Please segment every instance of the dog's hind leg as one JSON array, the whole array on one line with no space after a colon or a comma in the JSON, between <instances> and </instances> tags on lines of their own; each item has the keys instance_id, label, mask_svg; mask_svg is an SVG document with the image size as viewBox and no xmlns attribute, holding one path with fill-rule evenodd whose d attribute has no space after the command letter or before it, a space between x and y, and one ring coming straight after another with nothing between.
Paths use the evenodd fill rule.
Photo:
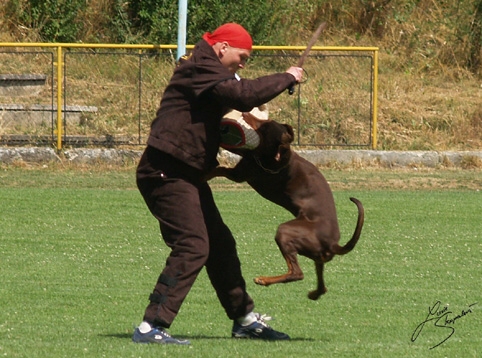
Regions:
<instances>
[{"instance_id":1,"label":"dog's hind leg","mask_svg":"<svg viewBox=\"0 0 482 358\"><path fill-rule=\"evenodd\" d=\"M301 280L304 278L303 272L301 270L297 261L296 254L285 258L288 268L288 272L285 274L277 276L261 276L254 279L255 283L260 285L267 286L278 283L286 283Z\"/></svg>"},{"instance_id":2,"label":"dog's hind leg","mask_svg":"<svg viewBox=\"0 0 482 358\"><path fill-rule=\"evenodd\" d=\"M286 274L277 276L261 276L254 279L255 283L266 286L277 283L284 283L301 280L305 277L304 276L297 259L298 251L300 248L299 243L303 241L300 238L306 237L306 227L298 220L292 220L279 226L277 232L275 239L278 246L287 264L288 270Z\"/></svg>"},{"instance_id":3,"label":"dog's hind leg","mask_svg":"<svg viewBox=\"0 0 482 358\"><path fill-rule=\"evenodd\" d=\"M318 282L317 289L309 292L308 297L308 298L312 300L316 300L322 295L327 292L327 290L325 286L323 277L324 263L321 257L320 259L315 260L315 264L317 277Z\"/></svg>"}]
</instances>

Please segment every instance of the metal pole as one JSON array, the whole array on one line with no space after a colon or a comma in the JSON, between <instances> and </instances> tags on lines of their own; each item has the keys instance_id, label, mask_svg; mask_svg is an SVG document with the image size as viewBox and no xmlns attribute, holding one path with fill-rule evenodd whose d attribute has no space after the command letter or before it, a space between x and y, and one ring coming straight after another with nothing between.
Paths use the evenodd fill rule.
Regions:
<instances>
[{"instance_id":1,"label":"metal pole","mask_svg":"<svg viewBox=\"0 0 482 358\"><path fill-rule=\"evenodd\" d=\"M179 0L178 17L178 39L177 56L177 60L186 53L186 37L187 15L187 6L188 0Z\"/></svg>"},{"instance_id":2,"label":"metal pole","mask_svg":"<svg viewBox=\"0 0 482 358\"><path fill-rule=\"evenodd\" d=\"M372 149L375 150L377 149L377 127L378 123L377 122L378 100L377 101L378 93L378 65L379 67L378 60L378 48L374 53L374 74L373 81L374 79L373 96L373 119L372 117L373 124L372 145Z\"/></svg>"},{"instance_id":3,"label":"metal pole","mask_svg":"<svg viewBox=\"0 0 482 358\"><path fill-rule=\"evenodd\" d=\"M57 49L57 151L60 151L62 148L62 94L62 78L63 80L62 69L63 64L62 57L62 46L58 46Z\"/></svg>"}]
</instances>

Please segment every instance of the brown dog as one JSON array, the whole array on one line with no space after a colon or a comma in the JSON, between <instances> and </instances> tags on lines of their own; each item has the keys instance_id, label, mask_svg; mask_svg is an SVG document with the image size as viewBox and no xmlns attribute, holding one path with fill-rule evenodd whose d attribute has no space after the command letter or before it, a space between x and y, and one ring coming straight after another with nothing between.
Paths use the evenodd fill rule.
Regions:
<instances>
[{"instance_id":1,"label":"brown dog","mask_svg":"<svg viewBox=\"0 0 482 358\"><path fill-rule=\"evenodd\" d=\"M361 202L354 198L350 198L358 207L358 220L353 236L343 247L339 245L340 234L333 195L325 178L313 164L301 157L289 147L294 138L292 126L269 120L262 122L257 131L260 137L260 144L256 149L237 151L243 157L234 168L218 167L208 177L224 176L236 182L248 182L251 187L265 198L283 207L292 213L297 218L279 225L275 239L278 246L287 263L288 272L283 275L270 277L264 276L255 278L255 283L266 286L277 283L284 283L303 279L303 274L297 259L298 253L315 261L318 283L317 288L308 294L309 299L316 300L327 291L323 278L324 263L330 261L335 254L344 255L352 250L360 237L364 219L364 210Z\"/></svg>"}]
</instances>

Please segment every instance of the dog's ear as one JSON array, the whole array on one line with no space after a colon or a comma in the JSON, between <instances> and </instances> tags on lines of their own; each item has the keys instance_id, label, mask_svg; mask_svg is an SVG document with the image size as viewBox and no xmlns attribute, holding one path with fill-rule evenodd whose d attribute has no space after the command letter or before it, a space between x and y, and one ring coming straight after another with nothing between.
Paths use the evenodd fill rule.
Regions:
<instances>
[{"instance_id":1,"label":"dog's ear","mask_svg":"<svg viewBox=\"0 0 482 358\"><path fill-rule=\"evenodd\" d=\"M284 144L286 140L286 143L292 143L294 139L294 131L292 126L288 124L284 124L282 125L286 128L287 134L284 134L282 138Z\"/></svg>"},{"instance_id":2,"label":"dog's ear","mask_svg":"<svg viewBox=\"0 0 482 358\"><path fill-rule=\"evenodd\" d=\"M292 143L294 139L294 132L292 126L291 126L287 124L283 124L286 130L286 132L282 134L281 139L281 145L279 145L277 153L275 157L275 160L279 162L279 161L287 155L290 151L290 143Z\"/></svg>"}]
</instances>

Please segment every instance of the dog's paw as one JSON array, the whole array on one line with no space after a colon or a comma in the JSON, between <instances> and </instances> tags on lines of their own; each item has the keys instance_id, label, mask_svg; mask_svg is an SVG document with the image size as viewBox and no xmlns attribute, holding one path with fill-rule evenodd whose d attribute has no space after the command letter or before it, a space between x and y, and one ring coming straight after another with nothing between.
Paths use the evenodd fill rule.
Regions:
<instances>
[{"instance_id":1,"label":"dog's paw","mask_svg":"<svg viewBox=\"0 0 482 358\"><path fill-rule=\"evenodd\" d=\"M266 279L265 277L256 277L258 278L254 278L254 282L259 285L266 286L268 286L270 284Z\"/></svg>"},{"instance_id":2,"label":"dog's paw","mask_svg":"<svg viewBox=\"0 0 482 358\"><path fill-rule=\"evenodd\" d=\"M318 300L320 296L326 293L327 291L327 289L325 287L324 290L320 292L321 291L316 290L310 291L308 294L308 298L312 300Z\"/></svg>"}]
</instances>

